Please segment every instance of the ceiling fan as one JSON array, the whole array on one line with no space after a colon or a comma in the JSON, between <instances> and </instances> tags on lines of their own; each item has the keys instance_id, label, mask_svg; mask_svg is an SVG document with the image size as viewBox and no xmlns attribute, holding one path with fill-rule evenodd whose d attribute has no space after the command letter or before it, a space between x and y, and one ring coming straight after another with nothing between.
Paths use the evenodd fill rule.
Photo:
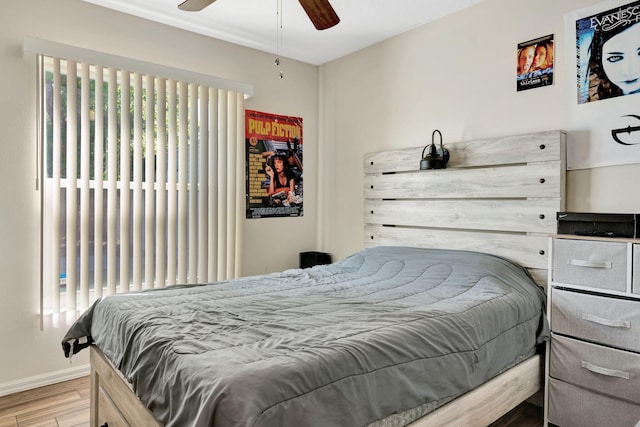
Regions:
<instances>
[{"instance_id":1,"label":"ceiling fan","mask_svg":"<svg viewBox=\"0 0 640 427\"><path fill-rule=\"evenodd\" d=\"M339 23L340 19L329 2L328 0L298 0L302 6L317 30L324 30L332 27ZM180 10L187 11L200 11L217 0L184 0L178 7Z\"/></svg>"}]
</instances>

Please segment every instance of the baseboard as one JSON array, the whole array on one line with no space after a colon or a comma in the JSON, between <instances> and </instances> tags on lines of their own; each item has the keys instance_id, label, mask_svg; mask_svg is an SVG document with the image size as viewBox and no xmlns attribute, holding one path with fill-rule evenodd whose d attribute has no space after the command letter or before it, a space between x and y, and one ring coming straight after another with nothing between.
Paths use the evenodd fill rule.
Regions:
<instances>
[{"instance_id":1,"label":"baseboard","mask_svg":"<svg viewBox=\"0 0 640 427\"><path fill-rule=\"evenodd\" d=\"M11 394L29 390L44 386L79 378L90 374L90 364L85 364L71 368L35 376L19 380L4 383L0 383L0 396L5 396Z\"/></svg>"}]
</instances>

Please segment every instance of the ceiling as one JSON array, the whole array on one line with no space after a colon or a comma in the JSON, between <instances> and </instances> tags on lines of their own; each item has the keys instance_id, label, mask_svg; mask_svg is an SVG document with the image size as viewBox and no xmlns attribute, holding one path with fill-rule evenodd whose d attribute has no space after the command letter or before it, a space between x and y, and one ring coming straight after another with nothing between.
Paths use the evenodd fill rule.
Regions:
<instances>
[{"instance_id":1,"label":"ceiling","mask_svg":"<svg viewBox=\"0 0 640 427\"><path fill-rule=\"evenodd\" d=\"M294 0L281 0L282 17L281 43L278 47L278 0L219 0L200 12L181 12L177 7L181 0L82 0L98 5L204 35L311 64L320 65L422 25L480 2L479 0L330 0L341 21L336 27L321 31L315 29L299 3Z\"/></svg>"}]
</instances>

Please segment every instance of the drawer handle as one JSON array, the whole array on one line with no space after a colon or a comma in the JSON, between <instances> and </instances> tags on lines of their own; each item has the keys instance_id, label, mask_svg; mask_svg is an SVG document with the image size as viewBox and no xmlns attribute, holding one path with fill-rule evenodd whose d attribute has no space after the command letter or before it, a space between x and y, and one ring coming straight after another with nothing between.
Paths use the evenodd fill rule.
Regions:
<instances>
[{"instance_id":1,"label":"drawer handle","mask_svg":"<svg viewBox=\"0 0 640 427\"><path fill-rule=\"evenodd\" d=\"M599 268L610 269L612 268L612 262L607 262L591 261L585 260L569 259L567 264L570 265L581 267Z\"/></svg>"},{"instance_id":2,"label":"drawer handle","mask_svg":"<svg viewBox=\"0 0 640 427\"><path fill-rule=\"evenodd\" d=\"M582 313L582 319L588 321L602 325L616 328L620 328L631 329L631 322L629 321L615 320L602 318L586 313Z\"/></svg>"},{"instance_id":3,"label":"drawer handle","mask_svg":"<svg viewBox=\"0 0 640 427\"><path fill-rule=\"evenodd\" d=\"M617 370L607 368L595 365L585 361L581 361L581 367L595 373L607 376L620 378L629 380L630 375L628 372Z\"/></svg>"}]
</instances>

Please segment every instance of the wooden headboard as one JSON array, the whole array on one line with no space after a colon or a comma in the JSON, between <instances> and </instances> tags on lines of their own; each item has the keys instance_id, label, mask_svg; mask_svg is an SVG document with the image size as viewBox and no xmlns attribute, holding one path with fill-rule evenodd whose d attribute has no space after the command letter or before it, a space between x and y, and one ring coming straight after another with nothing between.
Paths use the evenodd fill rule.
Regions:
<instances>
[{"instance_id":1,"label":"wooden headboard","mask_svg":"<svg viewBox=\"0 0 640 427\"><path fill-rule=\"evenodd\" d=\"M565 176L565 152L566 134L561 131L547 131L520 135L450 143L445 141L444 145L452 156L445 170L419 170L419 164L424 146L365 154L364 163L364 199L365 247L385 245L400 245L435 248L475 250L494 254L511 259L527 268L538 283L546 283L548 263L548 235L557 232L556 213L564 210Z\"/></svg>"}]
</instances>

